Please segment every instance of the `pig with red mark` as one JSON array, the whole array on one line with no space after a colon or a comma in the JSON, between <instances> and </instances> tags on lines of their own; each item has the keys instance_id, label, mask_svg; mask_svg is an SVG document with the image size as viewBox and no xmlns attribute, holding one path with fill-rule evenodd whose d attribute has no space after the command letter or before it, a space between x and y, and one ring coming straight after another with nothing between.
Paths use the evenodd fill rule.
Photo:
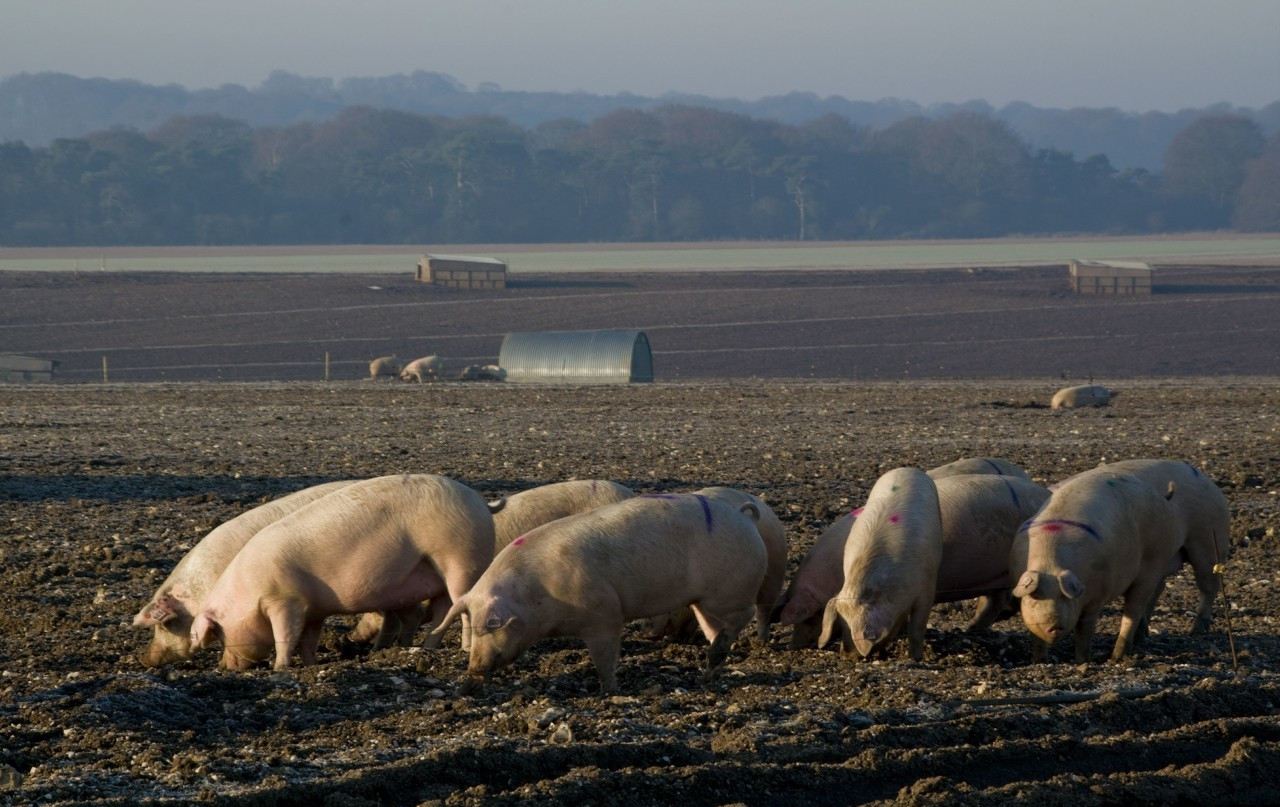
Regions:
<instances>
[{"instance_id":1,"label":"pig with red mark","mask_svg":"<svg viewBox=\"0 0 1280 807\"><path fill-rule=\"evenodd\" d=\"M474 587L456 602L436 631L443 631L454 618L469 613L472 630L468 676L461 689L466 692L514 660L538 640L551 636L581 637L596 668L603 693L615 691L623 627L627 621L660 615L689 605L709 642L705 680L714 676L726 660L732 643L753 616L755 598L766 570L767 553L754 525L758 515L752 503L736 508L708 496L667 494L634 498L545 524L518 538L500 552Z\"/></svg>"},{"instance_id":2,"label":"pig with red mark","mask_svg":"<svg viewBox=\"0 0 1280 807\"><path fill-rule=\"evenodd\" d=\"M192 644L202 648L220 640L224 648L222 666L240 670L267 659L275 649L274 669L288 669L296 648L305 664L314 663L323 620L330 615L382 611L394 616L416 614L422 602L430 599L432 613L441 615L475 583L494 556L493 519L486 501L476 491L449 478L427 474L379 477L354 483L312 503L261 530L236 555L216 583L192 626Z\"/></svg>"},{"instance_id":3,"label":"pig with red mark","mask_svg":"<svg viewBox=\"0 0 1280 807\"><path fill-rule=\"evenodd\" d=\"M518 537L545 523L634 497L635 492L623 485L612 481L592 479L561 482L536 487L505 497L505 505L494 517L497 550L501 550Z\"/></svg>"},{"instance_id":4,"label":"pig with red mark","mask_svg":"<svg viewBox=\"0 0 1280 807\"><path fill-rule=\"evenodd\" d=\"M1075 476L1056 489L1039 512L1019 530L1011 549L1009 572L1017 582L1012 594L1020 598L1021 616L1032 636L1032 660L1045 661L1050 646L1065 635L1074 635L1074 654L1076 662L1090 661L1090 647L1102 609L1117 597L1123 597L1122 621L1110 660L1119 662L1140 639L1166 576L1179 568L1182 537L1176 532L1173 509L1166 497L1176 497L1176 487L1164 494L1136 476L1099 469Z\"/></svg>"},{"instance_id":5,"label":"pig with red mark","mask_svg":"<svg viewBox=\"0 0 1280 807\"><path fill-rule=\"evenodd\" d=\"M941 516L936 485L921 469L896 468L882 475L873 486L862 512L854 522L845 546L843 587L825 606L819 648L824 646L839 633L845 651L855 649L864 657L891 639L905 626L911 659L923 659L925 629L933 602L942 550Z\"/></svg>"},{"instance_id":6,"label":"pig with red mark","mask_svg":"<svg viewBox=\"0 0 1280 807\"><path fill-rule=\"evenodd\" d=\"M200 612L212 587L234 557L254 535L267 526L320 498L349 485L351 481L337 481L304 489L256 507L220 525L205 536L182 558L133 620L134 627L153 628L152 639L141 660L146 667L156 667L190 658L196 652L191 643L190 630L196 614Z\"/></svg>"},{"instance_id":7,"label":"pig with red mark","mask_svg":"<svg viewBox=\"0 0 1280 807\"><path fill-rule=\"evenodd\" d=\"M760 515L756 522L757 531L765 547L767 556L766 574L757 593L756 603L756 634L760 641L767 642L771 632L771 613L781 593L787 566L787 542L783 526L773 510L755 495L724 486L715 486L700 489L693 494L721 500L736 508L751 504ZM644 632L648 638L660 638L666 636L683 636L696 624L691 611L686 608L646 621Z\"/></svg>"},{"instance_id":8,"label":"pig with red mark","mask_svg":"<svg viewBox=\"0 0 1280 807\"><path fill-rule=\"evenodd\" d=\"M1221 583L1214 567L1219 563L1225 563L1230 553L1230 515L1228 501L1218 486L1199 469L1180 461L1152 459L1133 459L1102 465L1098 470L1130 474L1150 484L1158 491L1165 491L1173 484L1177 493L1170 501L1174 516L1174 529L1182 539L1181 560L1192 567L1199 597L1195 620L1191 631L1193 635L1206 632L1211 625L1213 600L1217 597Z\"/></svg>"}]
</instances>

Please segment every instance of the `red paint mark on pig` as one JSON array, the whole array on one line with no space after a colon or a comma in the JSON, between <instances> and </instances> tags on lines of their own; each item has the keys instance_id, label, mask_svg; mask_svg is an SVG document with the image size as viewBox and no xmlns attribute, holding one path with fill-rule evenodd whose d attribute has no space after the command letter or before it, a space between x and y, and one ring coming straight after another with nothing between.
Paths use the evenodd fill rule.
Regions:
<instances>
[{"instance_id":1,"label":"red paint mark on pig","mask_svg":"<svg viewBox=\"0 0 1280 807\"><path fill-rule=\"evenodd\" d=\"M901 516L898 514L892 514L889 519L890 523L896 524L901 521Z\"/></svg>"},{"instance_id":2,"label":"red paint mark on pig","mask_svg":"<svg viewBox=\"0 0 1280 807\"><path fill-rule=\"evenodd\" d=\"M525 536L520 536L512 542L512 546L517 546L522 545L525 541Z\"/></svg>"}]
</instances>

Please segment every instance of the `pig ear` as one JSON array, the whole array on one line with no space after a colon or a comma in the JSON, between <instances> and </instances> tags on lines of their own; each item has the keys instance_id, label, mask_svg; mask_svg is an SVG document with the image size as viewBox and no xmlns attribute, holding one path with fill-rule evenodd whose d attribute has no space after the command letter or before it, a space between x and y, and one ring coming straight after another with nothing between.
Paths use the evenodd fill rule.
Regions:
<instances>
[{"instance_id":1,"label":"pig ear","mask_svg":"<svg viewBox=\"0 0 1280 807\"><path fill-rule=\"evenodd\" d=\"M181 607L180 603L173 597L167 593L158 597L150 603L136 615L132 624L137 627L150 627L167 622L176 616Z\"/></svg>"},{"instance_id":2,"label":"pig ear","mask_svg":"<svg viewBox=\"0 0 1280 807\"><path fill-rule=\"evenodd\" d=\"M1170 500L1174 497L1176 486L1174 482L1170 481L1166 492L1164 496L1165 500Z\"/></svg>"},{"instance_id":3,"label":"pig ear","mask_svg":"<svg viewBox=\"0 0 1280 807\"><path fill-rule=\"evenodd\" d=\"M1082 595L1085 591L1085 587L1082 581L1069 569L1060 573L1058 576L1059 585L1064 595L1070 599L1074 599Z\"/></svg>"},{"instance_id":4,"label":"pig ear","mask_svg":"<svg viewBox=\"0 0 1280 807\"><path fill-rule=\"evenodd\" d=\"M491 515L496 514L505 508L508 500L506 496L493 501L486 502L486 505Z\"/></svg>"},{"instance_id":5,"label":"pig ear","mask_svg":"<svg viewBox=\"0 0 1280 807\"><path fill-rule=\"evenodd\" d=\"M190 634L191 641L194 646L200 648L207 647L215 641L217 624L209 613L205 612L200 614L193 623Z\"/></svg>"},{"instance_id":6,"label":"pig ear","mask_svg":"<svg viewBox=\"0 0 1280 807\"><path fill-rule=\"evenodd\" d=\"M760 512L758 507L752 502L746 502L740 506L739 511L748 515L754 522L758 522L760 517Z\"/></svg>"},{"instance_id":7,"label":"pig ear","mask_svg":"<svg viewBox=\"0 0 1280 807\"><path fill-rule=\"evenodd\" d=\"M1039 573L1032 571L1026 571L1020 578L1017 585L1012 591L1012 595L1016 597L1026 597L1032 595L1037 590L1039 582Z\"/></svg>"},{"instance_id":8,"label":"pig ear","mask_svg":"<svg viewBox=\"0 0 1280 807\"><path fill-rule=\"evenodd\" d=\"M818 640L818 648L822 650L839 632L842 642L844 636L848 631L845 615L840 611L838 598L833 598L826 603L823 615L822 630Z\"/></svg>"}]
</instances>

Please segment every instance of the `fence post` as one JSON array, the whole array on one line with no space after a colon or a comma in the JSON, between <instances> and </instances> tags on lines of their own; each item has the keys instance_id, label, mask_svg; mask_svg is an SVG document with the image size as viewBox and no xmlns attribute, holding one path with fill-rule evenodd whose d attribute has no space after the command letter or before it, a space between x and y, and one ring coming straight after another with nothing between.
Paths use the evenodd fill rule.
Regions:
<instances>
[{"instance_id":1,"label":"fence post","mask_svg":"<svg viewBox=\"0 0 1280 807\"><path fill-rule=\"evenodd\" d=\"M327 350L324 355L324 380L326 383L330 381L330 355Z\"/></svg>"},{"instance_id":2,"label":"fence post","mask_svg":"<svg viewBox=\"0 0 1280 807\"><path fill-rule=\"evenodd\" d=\"M103 384L108 383L108 360L106 355L103 355L102 360L102 364Z\"/></svg>"}]
</instances>

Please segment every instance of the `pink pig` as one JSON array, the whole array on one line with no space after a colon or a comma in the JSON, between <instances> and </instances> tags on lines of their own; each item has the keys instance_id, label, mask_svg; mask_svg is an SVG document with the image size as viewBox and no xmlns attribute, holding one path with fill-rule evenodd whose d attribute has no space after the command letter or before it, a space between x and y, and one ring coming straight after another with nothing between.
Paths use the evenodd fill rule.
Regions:
<instances>
[{"instance_id":1,"label":"pink pig","mask_svg":"<svg viewBox=\"0 0 1280 807\"><path fill-rule=\"evenodd\" d=\"M1135 476L1098 469L1071 478L1054 491L1042 509L1018 532L1010 553L1009 576L1018 581L1012 593L1021 599L1021 617L1032 635L1032 661L1046 660L1049 646L1061 637L1074 633L1075 661L1089 662L1091 643L1102 608L1118 597L1123 597L1123 617L1110 660L1119 661L1140 639L1166 576L1179 568L1182 537L1175 530L1172 506L1155 488ZM1170 488L1167 496L1176 498L1176 488Z\"/></svg>"},{"instance_id":2,"label":"pink pig","mask_svg":"<svg viewBox=\"0 0 1280 807\"><path fill-rule=\"evenodd\" d=\"M505 506L494 516L496 546L499 551L518 537L545 523L634 497L634 491L613 481L592 479L567 481L530 488L505 498Z\"/></svg>"},{"instance_id":3,"label":"pink pig","mask_svg":"<svg viewBox=\"0 0 1280 807\"><path fill-rule=\"evenodd\" d=\"M668 613L682 606L690 606L709 642L706 678L715 674L726 659L732 642L751 619L755 598L766 569L766 550L755 529L755 505L745 503L740 510L714 498L698 495L663 494L635 498L548 523L519 538L500 552L470 592L459 598L436 631L441 633L455 616L470 614L473 631L465 692L511 662L542 637L573 636L582 638L598 671L602 692L615 691L623 627L627 621Z\"/></svg>"},{"instance_id":4,"label":"pink pig","mask_svg":"<svg viewBox=\"0 0 1280 807\"><path fill-rule=\"evenodd\" d=\"M404 474L359 481L316 501L263 529L235 556L214 587L192 627L192 642L201 648L221 639L224 647L223 666L239 670L267 659L275 648L275 670L288 669L295 648L306 664L314 663L323 620L330 615L378 611L415 614L422 601L431 600L432 613L441 615L472 586L492 559L494 548L493 517L479 493L453 480L441 476Z\"/></svg>"},{"instance_id":5,"label":"pink pig","mask_svg":"<svg viewBox=\"0 0 1280 807\"><path fill-rule=\"evenodd\" d=\"M905 623L911 658L918 661L923 657L925 629L934 599L935 585L942 553L942 531L937 489L932 479L919 469L899 467L882 475L873 486L863 511L853 525L845 547L843 588L826 604L819 647L825 646L839 632L845 650L854 649L864 657L893 638Z\"/></svg>"},{"instance_id":6,"label":"pink pig","mask_svg":"<svg viewBox=\"0 0 1280 807\"><path fill-rule=\"evenodd\" d=\"M194 654L189 632L196 614L200 612L210 590L232 559L257 532L302 507L351 483L347 481L338 481L304 489L256 507L220 525L205 536L183 557L133 620L134 627L154 628L151 642L141 661L146 667L155 667L189 658Z\"/></svg>"}]
</instances>

